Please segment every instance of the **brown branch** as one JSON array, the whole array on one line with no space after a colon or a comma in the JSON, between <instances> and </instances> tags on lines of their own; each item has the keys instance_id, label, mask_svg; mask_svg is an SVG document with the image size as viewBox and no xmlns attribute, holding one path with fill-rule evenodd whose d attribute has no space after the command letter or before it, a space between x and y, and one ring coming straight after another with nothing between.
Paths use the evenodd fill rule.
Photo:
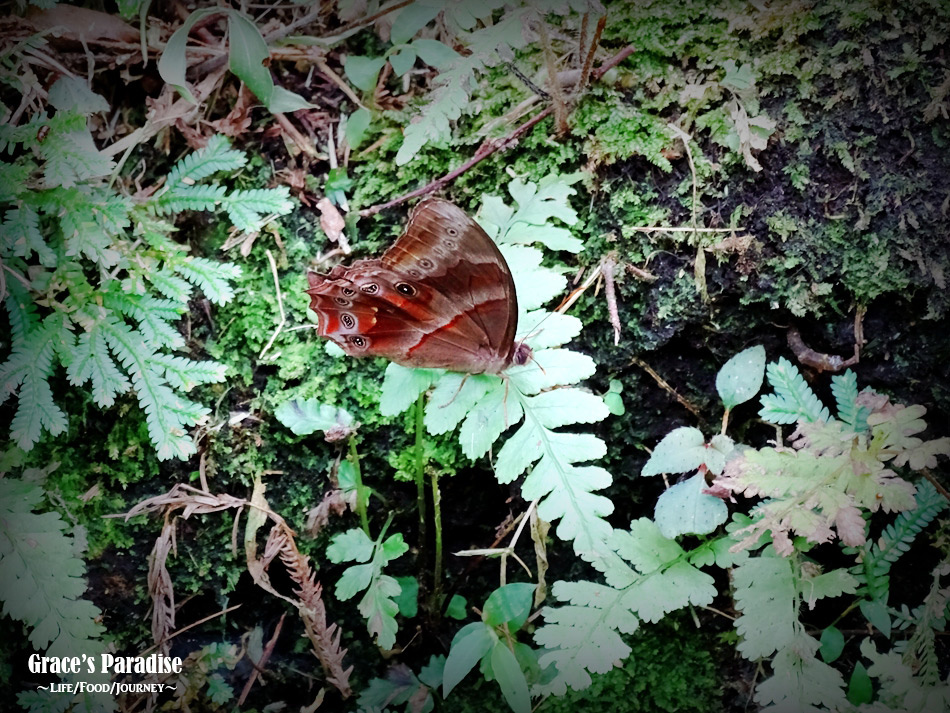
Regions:
<instances>
[{"instance_id":1,"label":"brown branch","mask_svg":"<svg viewBox=\"0 0 950 713\"><path fill-rule=\"evenodd\" d=\"M608 310L609 320L613 328L614 334L614 343L616 347L619 344L621 329L614 278L616 263L612 256L608 256L602 263L600 267L601 272L604 278L605 288L605 296Z\"/></svg>"},{"instance_id":2,"label":"brown branch","mask_svg":"<svg viewBox=\"0 0 950 713\"><path fill-rule=\"evenodd\" d=\"M451 182L489 156L501 150L506 150L516 145L520 138L532 128L554 112L554 106L550 106L517 128L508 136L499 140L489 140L483 143L472 157L462 165L439 178L422 187L409 192L385 203L374 205L359 212L362 217L367 217L401 204L414 198L433 193ZM608 71L630 56L635 50L634 45L628 45L613 57L603 63L592 75L594 80L599 79Z\"/></svg>"},{"instance_id":3,"label":"brown branch","mask_svg":"<svg viewBox=\"0 0 950 713\"><path fill-rule=\"evenodd\" d=\"M598 20L592 41L583 65L581 76L578 82L575 90L575 94L579 94L587 84L590 74L596 50L599 45L601 36L606 24L606 15L602 15ZM602 76L603 70L597 77Z\"/></svg>"},{"instance_id":4,"label":"brown branch","mask_svg":"<svg viewBox=\"0 0 950 713\"><path fill-rule=\"evenodd\" d=\"M630 363L637 365L649 374L659 386L702 422L705 422L700 411L697 407L683 397L650 366L644 361L638 358L633 358Z\"/></svg>"},{"instance_id":5,"label":"brown branch","mask_svg":"<svg viewBox=\"0 0 950 713\"><path fill-rule=\"evenodd\" d=\"M248 654L248 659L252 663L253 669L246 682L238 701L239 708L243 705L254 683L266 665L275 647L286 616L286 612L284 612L276 625L273 635L264 649L259 660L255 662Z\"/></svg>"}]
</instances>

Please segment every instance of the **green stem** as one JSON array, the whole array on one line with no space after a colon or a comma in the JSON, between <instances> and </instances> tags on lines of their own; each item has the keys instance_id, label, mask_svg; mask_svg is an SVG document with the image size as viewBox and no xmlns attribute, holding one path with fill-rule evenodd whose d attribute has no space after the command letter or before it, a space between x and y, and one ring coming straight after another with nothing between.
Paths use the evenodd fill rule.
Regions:
<instances>
[{"instance_id":1,"label":"green stem","mask_svg":"<svg viewBox=\"0 0 950 713\"><path fill-rule=\"evenodd\" d=\"M417 507L419 519L419 532L418 539L420 551L424 553L426 538L426 504L424 474L425 459L424 454L424 424L423 420L424 412L424 392L418 396L415 408L415 472L414 477L417 488Z\"/></svg>"},{"instance_id":2,"label":"green stem","mask_svg":"<svg viewBox=\"0 0 950 713\"><path fill-rule=\"evenodd\" d=\"M433 514L435 541L435 556L433 590L432 600L434 604L433 611L441 611L442 571L442 533L441 510L440 504L441 498L438 482L439 476L434 470L431 475L431 485L433 500Z\"/></svg>"},{"instance_id":3,"label":"green stem","mask_svg":"<svg viewBox=\"0 0 950 713\"><path fill-rule=\"evenodd\" d=\"M352 435L349 439L349 457L354 469L354 479L356 486L356 505L362 528L365 534L372 539L369 528L367 513L368 491L363 485L361 477L361 472L358 453L356 447L355 439Z\"/></svg>"}]
</instances>

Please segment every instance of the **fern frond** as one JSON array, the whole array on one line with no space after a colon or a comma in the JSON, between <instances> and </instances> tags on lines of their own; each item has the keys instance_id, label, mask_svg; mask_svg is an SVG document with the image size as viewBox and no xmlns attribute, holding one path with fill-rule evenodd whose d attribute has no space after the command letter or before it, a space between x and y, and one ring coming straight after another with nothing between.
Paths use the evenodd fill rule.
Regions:
<instances>
[{"instance_id":1,"label":"fern frond","mask_svg":"<svg viewBox=\"0 0 950 713\"><path fill-rule=\"evenodd\" d=\"M167 177L166 184L170 189L185 185L190 185L218 172L227 171L234 171L246 165L247 159L243 152L232 149L226 137L219 134L210 137L206 146L186 156L174 165Z\"/></svg>"},{"instance_id":2,"label":"fern frond","mask_svg":"<svg viewBox=\"0 0 950 713\"><path fill-rule=\"evenodd\" d=\"M863 584L862 590L868 598L876 600L886 600L889 589L889 572L892 566L910 547L917 535L933 521L948 505L946 498L939 494L929 481L921 481L917 486L915 498L917 505L915 509L900 513L891 524L887 526L877 542L866 548L862 561L850 570Z\"/></svg>"},{"instance_id":3,"label":"fern frond","mask_svg":"<svg viewBox=\"0 0 950 713\"><path fill-rule=\"evenodd\" d=\"M332 562L339 563L348 561L365 562L348 567L337 582L335 589L337 597L344 601L365 590L365 594L358 604L358 609L367 621L367 629L382 649L393 648L398 627L395 617L399 607L393 599L401 593L401 587L394 578L383 573L384 567L391 561L399 557L407 551L408 547L399 533L393 534L383 542L384 530L376 541L371 540L361 529L353 529L334 536L327 550L327 556Z\"/></svg>"},{"instance_id":4,"label":"fern frond","mask_svg":"<svg viewBox=\"0 0 950 713\"><path fill-rule=\"evenodd\" d=\"M323 667L328 682L337 688L345 698L351 694L349 679L354 667L345 668L343 660L347 650L340 646L342 631L336 624L328 623L326 610L322 597L322 586L316 579L316 574L310 564L310 560L297 549L295 542L286 527L274 527L269 535L268 550L273 546L279 549L279 555L291 578L297 586L296 593L300 600L299 610L308 637L313 645L313 651Z\"/></svg>"},{"instance_id":5,"label":"fern frond","mask_svg":"<svg viewBox=\"0 0 950 713\"><path fill-rule=\"evenodd\" d=\"M819 713L823 711L840 711L850 709L845 694L845 682L840 672L817 658L819 642L805 634L800 634L793 644L780 650L771 661L773 675L759 684L756 689L755 701L764 706L763 711L794 711L798 713Z\"/></svg>"},{"instance_id":6,"label":"fern frond","mask_svg":"<svg viewBox=\"0 0 950 713\"><path fill-rule=\"evenodd\" d=\"M86 203L75 206L70 210L65 211L60 218L60 224L65 240L67 257L78 257L82 255L105 268L112 268L118 261L121 255L113 246L113 236L98 223L90 205Z\"/></svg>"},{"instance_id":7,"label":"fern frond","mask_svg":"<svg viewBox=\"0 0 950 713\"><path fill-rule=\"evenodd\" d=\"M760 400L762 407L759 414L764 420L778 424L791 424L801 419L807 422L826 421L830 418L829 410L824 406L805 381L796 367L783 357L776 362L769 363L766 370L768 380L776 393L762 396Z\"/></svg>"},{"instance_id":8,"label":"fern frond","mask_svg":"<svg viewBox=\"0 0 950 713\"><path fill-rule=\"evenodd\" d=\"M8 295L4 302L8 317L14 344L23 342L28 334L40 324L36 307L26 289L17 280L7 280ZM0 388L7 383L5 379L0 379ZM0 403L2 403L2 396L0 396Z\"/></svg>"},{"instance_id":9,"label":"fern frond","mask_svg":"<svg viewBox=\"0 0 950 713\"><path fill-rule=\"evenodd\" d=\"M202 258L194 257L179 263L174 266L175 271L187 280L200 287L210 301L216 304L225 304L233 298L234 292L228 282L240 276L241 270L239 266L227 263L218 263Z\"/></svg>"}]
</instances>

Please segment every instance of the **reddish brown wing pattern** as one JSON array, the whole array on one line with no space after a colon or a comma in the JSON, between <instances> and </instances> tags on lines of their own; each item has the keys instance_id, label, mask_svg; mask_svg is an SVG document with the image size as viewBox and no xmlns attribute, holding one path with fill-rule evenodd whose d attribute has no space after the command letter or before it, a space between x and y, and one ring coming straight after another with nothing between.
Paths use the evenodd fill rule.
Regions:
<instances>
[{"instance_id":1,"label":"reddish brown wing pattern","mask_svg":"<svg viewBox=\"0 0 950 713\"><path fill-rule=\"evenodd\" d=\"M347 268L336 266L329 275L309 274L311 307L319 316L318 333L333 340L352 356L378 355L408 366L438 368L474 373L498 373L513 360L517 310L514 286L508 267L494 243L474 221L452 203L430 198L414 210L405 232L379 260L361 260Z\"/></svg>"}]
</instances>

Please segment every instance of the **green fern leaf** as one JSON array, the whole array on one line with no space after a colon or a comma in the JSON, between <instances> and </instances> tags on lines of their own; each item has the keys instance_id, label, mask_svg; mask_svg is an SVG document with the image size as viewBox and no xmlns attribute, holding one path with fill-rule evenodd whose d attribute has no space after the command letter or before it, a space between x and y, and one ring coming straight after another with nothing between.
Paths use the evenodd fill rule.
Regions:
<instances>
[{"instance_id":1,"label":"green fern leaf","mask_svg":"<svg viewBox=\"0 0 950 713\"><path fill-rule=\"evenodd\" d=\"M186 156L176 164L169 173L166 182L166 186L173 188L190 185L216 173L225 171L232 172L244 166L248 160L243 152L231 149L227 138L222 135L213 135L208 141L206 146Z\"/></svg>"},{"instance_id":2,"label":"green fern leaf","mask_svg":"<svg viewBox=\"0 0 950 713\"><path fill-rule=\"evenodd\" d=\"M580 179L580 174L547 176L537 184L514 179L508 187L511 196L518 205L517 211L509 208L498 198L486 195L480 221L492 237L503 243L530 244L539 242L551 250L564 250L575 253L583 249L583 241L573 236L570 230L550 223L553 217L570 226L577 224L578 218L568 199L576 192L570 185Z\"/></svg>"},{"instance_id":3,"label":"green fern leaf","mask_svg":"<svg viewBox=\"0 0 950 713\"><path fill-rule=\"evenodd\" d=\"M27 190L30 177L39 169L34 162L21 157L16 164L4 163L3 169L0 173L0 201L7 203L13 202L23 193ZM0 124L0 129L7 127ZM2 138L0 138L0 145L2 145Z\"/></svg>"},{"instance_id":4,"label":"green fern leaf","mask_svg":"<svg viewBox=\"0 0 950 713\"><path fill-rule=\"evenodd\" d=\"M4 302L8 316L13 344L21 343L26 340L26 335L39 326L39 320L36 307L27 291L18 281L11 280L7 282L8 295ZM6 385L6 380L0 380L0 384ZM4 396L0 394L0 404Z\"/></svg>"},{"instance_id":5,"label":"green fern leaf","mask_svg":"<svg viewBox=\"0 0 950 713\"><path fill-rule=\"evenodd\" d=\"M794 644L782 649L771 661L773 676L756 686L755 702L768 707L762 711L794 711L798 713L822 713L826 711L842 711L850 708L844 692L845 683L840 672L815 657L820 644L810 636L803 634L797 636Z\"/></svg>"},{"instance_id":6,"label":"green fern leaf","mask_svg":"<svg viewBox=\"0 0 950 713\"><path fill-rule=\"evenodd\" d=\"M238 278L241 273L240 266L226 263L218 263L207 259L194 257L174 266L175 271L187 280L200 287L210 301L216 304L225 304L233 298L234 292L228 281Z\"/></svg>"},{"instance_id":7,"label":"green fern leaf","mask_svg":"<svg viewBox=\"0 0 950 713\"><path fill-rule=\"evenodd\" d=\"M200 362L185 358L166 354L157 354L150 358L150 364L162 367L165 378L173 388L189 391L196 385L211 383L217 383L223 380L226 370L226 366L210 361Z\"/></svg>"},{"instance_id":8,"label":"green fern leaf","mask_svg":"<svg viewBox=\"0 0 950 713\"><path fill-rule=\"evenodd\" d=\"M449 138L451 130L450 122L459 118L463 110L467 107L470 93L475 81L474 73L485 65L483 61L478 55L461 57L437 77L433 91L429 95L427 104L421 109L416 119L405 127L403 141L395 157L396 164L400 166L412 160L425 144L432 142L444 142Z\"/></svg>"},{"instance_id":9,"label":"green fern leaf","mask_svg":"<svg viewBox=\"0 0 950 713\"><path fill-rule=\"evenodd\" d=\"M807 422L826 421L830 418L830 413L807 384L796 367L783 358L768 365L766 371L769 382L775 390L775 393L762 396L760 400L762 407L759 413L764 420L779 424L787 424L802 420Z\"/></svg>"},{"instance_id":10,"label":"green fern leaf","mask_svg":"<svg viewBox=\"0 0 950 713\"><path fill-rule=\"evenodd\" d=\"M59 220L66 245L66 257L83 256L105 268L112 268L118 261L121 255L113 246L113 235L99 223L89 203L79 203L63 213Z\"/></svg>"},{"instance_id":11,"label":"green fern leaf","mask_svg":"<svg viewBox=\"0 0 950 713\"><path fill-rule=\"evenodd\" d=\"M832 376L832 383L831 390L836 402L837 417L856 431L864 430L866 424L862 424L862 420L859 415L861 408L856 404L858 396L857 378L854 372L849 369L845 373ZM866 419L867 412L863 415Z\"/></svg>"},{"instance_id":12,"label":"green fern leaf","mask_svg":"<svg viewBox=\"0 0 950 713\"><path fill-rule=\"evenodd\" d=\"M62 117L59 115L50 121L50 131L47 137L39 146L39 151L45 160L44 179L47 187L61 186L67 189L90 178L97 178L109 175L115 167L114 162L98 150L89 131L86 127L86 117L67 111Z\"/></svg>"}]
</instances>

